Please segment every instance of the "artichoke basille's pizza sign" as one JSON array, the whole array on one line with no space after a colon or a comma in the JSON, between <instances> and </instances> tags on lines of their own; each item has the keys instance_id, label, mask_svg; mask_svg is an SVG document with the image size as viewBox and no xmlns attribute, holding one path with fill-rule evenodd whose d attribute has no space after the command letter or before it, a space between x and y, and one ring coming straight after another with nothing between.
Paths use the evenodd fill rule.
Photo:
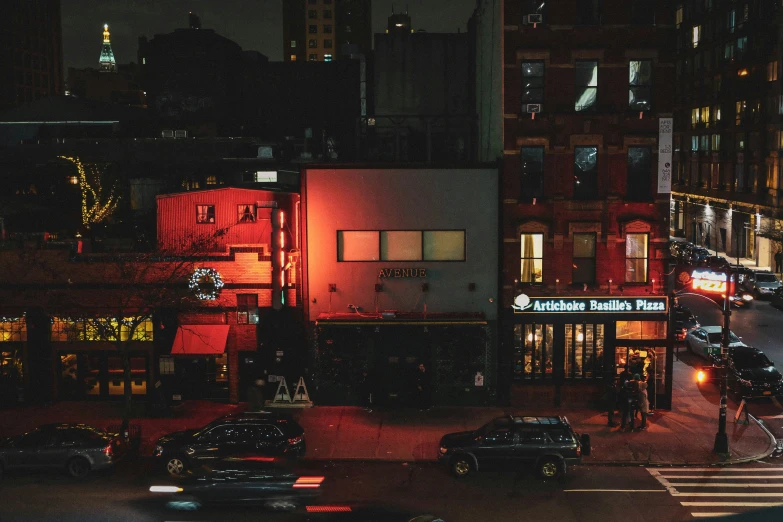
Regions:
<instances>
[{"instance_id":1,"label":"artichoke basille's pizza sign","mask_svg":"<svg viewBox=\"0 0 783 522\"><path fill-rule=\"evenodd\" d=\"M512 306L515 313L589 313L612 312L633 313L668 312L668 298L664 296L645 296L633 297L629 296L615 297L532 297L520 293Z\"/></svg>"}]
</instances>

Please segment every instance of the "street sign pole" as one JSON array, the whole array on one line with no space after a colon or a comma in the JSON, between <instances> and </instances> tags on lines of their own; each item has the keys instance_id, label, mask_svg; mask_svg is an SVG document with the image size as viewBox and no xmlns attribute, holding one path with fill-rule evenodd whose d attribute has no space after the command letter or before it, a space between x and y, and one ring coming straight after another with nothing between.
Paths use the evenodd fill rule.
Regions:
<instances>
[{"instance_id":1,"label":"street sign pole","mask_svg":"<svg viewBox=\"0 0 783 522\"><path fill-rule=\"evenodd\" d=\"M723 306L723 311L724 321L722 334L721 361L721 371L720 390L721 394L720 403L718 432L716 434L714 444L714 452L720 454L729 454L729 443L726 429L727 425L727 386L728 370L727 365L730 340L730 318L731 314L730 305L730 295L733 289L731 282L731 274L730 270L726 270L726 285Z\"/></svg>"}]
</instances>

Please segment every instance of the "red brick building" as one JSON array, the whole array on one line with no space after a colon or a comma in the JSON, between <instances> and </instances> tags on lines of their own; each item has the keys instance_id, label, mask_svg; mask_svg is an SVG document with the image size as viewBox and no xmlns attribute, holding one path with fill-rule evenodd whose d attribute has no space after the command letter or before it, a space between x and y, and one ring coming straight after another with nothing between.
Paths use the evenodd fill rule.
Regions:
<instances>
[{"instance_id":1,"label":"red brick building","mask_svg":"<svg viewBox=\"0 0 783 522\"><path fill-rule=\"evenodd\" d=\"M664 406L671 394L671 357L667 350L665 299L655 298L652 307L642 304L650 296L661 294L668 237L669 193L657 193L659 118L671 116L674 90L674 67L668 43L673 37L673 12L665 3L627 0L536 2L507 0L503 7L503 132L504 166L501 186L503 223L503 345L500 371L511 383L511 402L568 403L598 400L607 381L627 366L650 374L651 387L658 396L659 406ZM553 310L561 300L592 297L568 313Z\"/></svg>"}]
</instances>

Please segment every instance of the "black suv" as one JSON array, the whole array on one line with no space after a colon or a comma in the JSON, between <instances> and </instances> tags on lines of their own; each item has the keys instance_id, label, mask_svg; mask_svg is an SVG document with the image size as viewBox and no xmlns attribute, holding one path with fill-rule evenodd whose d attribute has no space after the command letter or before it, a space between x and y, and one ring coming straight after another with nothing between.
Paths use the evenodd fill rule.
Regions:
<instances>
[{"instance_id":1,"label":"black suv","mask_svg":"<svg viewBox=\"0 0 783 522\"><path fill-rule=\"evenodd\" d=\"M747 346L729 347L728 362L728 386L738 400L748 398L779 396L783 391L783 376L761 350ZM710 356L712 364L701 369L705 381L718 383L721 375L720 368L720 355Z\"/></svg>"},{"instance_id":2,"label":"black suv","mask_svg":"<svg viewBox=\"0 0 783 522\"><path fill-rule=\"evenodd\" d=\"M581 463L581 456L590 454L590 444L589 435L580 436L573 431L566 418L561 416L526 416L510 415L494 419L477 430L447 434L440 440L439 461L448 463L453 473L459 477L464 477L472 471L490 471L517 470L524 466L533 465L543 478L557 478L566 472L567 463Z\"/></svg>"},{"instance_id":3,"label":"black suv","mask_svg":"<svg viewBox=\"0 0 783 522\"><path fill-rule=\"evenodd\" d=\"M154 453L155 457L171 475L181 475L191 467L206 462L233 456L262 457L303 457L306 450L303 428L289 416L273 412L263 411L228 415L215 420L198 430L189 430L172 433L162 437L157 441Z\"/></svg>"}]
</instances>

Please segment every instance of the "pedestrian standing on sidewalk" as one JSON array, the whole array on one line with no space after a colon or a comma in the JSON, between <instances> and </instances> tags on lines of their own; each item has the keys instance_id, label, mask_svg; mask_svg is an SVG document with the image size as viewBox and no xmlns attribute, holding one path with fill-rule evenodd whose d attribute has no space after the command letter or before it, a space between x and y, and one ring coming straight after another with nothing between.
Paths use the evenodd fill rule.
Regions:
<instances>
[{"instance_id":1,"label":"pedestrian standing on sidewalk","mask_svg":"<svg viewBox=\"0 0 783 522\"><path fill-rule=\"evenodd\" d=\"M776 273L780 273L783 272L783 251L779 248L777 252L775 253L774 258L776 266L775 271Z\"/></svg>"},{"instance_id":2,"label":"pedestrian standing on sidewalk","mask_svg":"<svg viewBox=\"0 0 783 522\"><path fill-rule=\"evenodd\" d=\"M648 387L647 381L647 375L638 381L638 408L641 415L641 423L638 430L645 430L647 427L647 416L649 412Z\"/></svg>"},{"instance_id":3,"label":"pedestrian standing on sidewalk","mask_svg":"<svg viewBox=\"0 0 783 522\"><path fill-rule=\"evenodd\" d=\"M430 409L430 376L424 364L420 362L416 376L416 403L421 412Z\"/></svg>"}]
</instances>

